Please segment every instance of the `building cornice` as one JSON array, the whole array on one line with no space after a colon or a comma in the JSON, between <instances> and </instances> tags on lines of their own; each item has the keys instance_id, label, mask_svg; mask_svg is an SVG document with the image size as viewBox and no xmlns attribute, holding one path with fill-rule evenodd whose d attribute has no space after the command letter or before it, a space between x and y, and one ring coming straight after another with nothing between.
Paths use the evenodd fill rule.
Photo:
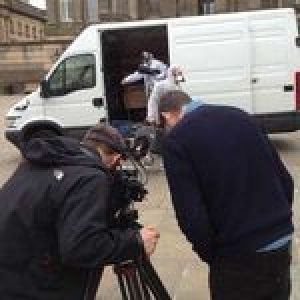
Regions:
<instances>
[{"instance_id":1,"label":"building cornice","mask_svg":"<svg viewBox=\"0 0 300 300\"><path fill-rule=\"evenodd\" d=\"M0 4L0 9L3 8L12 12L16 13L20 15L26 16L30 18L39 20L43 22L47 21L46 11L40 9L28 4L18 0L3 0L4 4Z\"/></svg>"}]
</instances>

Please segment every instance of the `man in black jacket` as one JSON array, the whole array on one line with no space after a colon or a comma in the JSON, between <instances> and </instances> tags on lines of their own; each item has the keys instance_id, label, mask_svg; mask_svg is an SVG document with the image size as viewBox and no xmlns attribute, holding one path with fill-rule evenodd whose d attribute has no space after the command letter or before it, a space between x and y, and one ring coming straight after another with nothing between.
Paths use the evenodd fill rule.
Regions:
<instances>
[{"instance_id":1,"label":"man in black jacket","mask_svg":"<svg viewBox=\"0 0 300 300\"><path fill-rule=\"evenodd\" d=\"M179 226L201 259L210 265L210 287L212 300L265 300L285 300L289 298L290 290L290 247L293 231L292 217L293 181L268 138L247 113L236 108L223 106L202 105L188 113L184 114L191 102L190 97L181 91L168 92L160 99L159 108L163 121L168 129L163 145L163 154L166 173Z\"/></svg>"},{"instance_id":2,"label":"man in black jacket","mask_svg":"<svg viewBox=\"0 0 300 300\"><path fill-rule=\"evenodd\" d=\"M126 150L124 142L118 132L112 127L100 125L90 129L84 137L82 145L77 141L69 138L57 136L43 138L37 137L33 138L23 146L24 161L9 180L4 185L0 194L0 291L1 299L17 300L22 299L39 300L94 299L103 266L138 257L143 254L152 255L159 237L155 229L147 227L138 230L130 228L121 229L114 225L114 216L118 208L117 199L111 199L111 182L108 170L115 167Z\"/></svg>"}]
</instances>

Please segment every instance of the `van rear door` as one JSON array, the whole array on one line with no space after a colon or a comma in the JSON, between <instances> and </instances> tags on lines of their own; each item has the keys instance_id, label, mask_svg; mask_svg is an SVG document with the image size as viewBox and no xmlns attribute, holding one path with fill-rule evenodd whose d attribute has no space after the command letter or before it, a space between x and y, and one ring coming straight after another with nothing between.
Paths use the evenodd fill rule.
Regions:
<instances>
[{"instance_id":1,"label":"van rear door","mask_svg":"<svg viewBox=\"0 0 300 300\"><path fill-rule=\"evenodd\" d=\"M297 31L294 13L292 10L274 10L259 14L249 14L250 51L251 53L250 59L251 63L251 86L253 97L253 109L255 114L266 114L284 112L295 111L295 88L294 83L295 73L297 66L297 52L295 40L297 35Z\"/></svg>"},{"instance_id":2,"label":"van rear door","mask_svg":"<svg viewBox=\"0 0 300 300\"><path fill-rule=\"evenodd\" d=\"M169 28L170 62L182 66L187 78L184 88L188 93L194 97L198 97L207 103L230 105L239 107L249 112L253 111L250 84L250 62L249 37L246 20L239 14L229 15L221 15L179 19L176 19L169 22Z\"/></svg>"}]
</instances>

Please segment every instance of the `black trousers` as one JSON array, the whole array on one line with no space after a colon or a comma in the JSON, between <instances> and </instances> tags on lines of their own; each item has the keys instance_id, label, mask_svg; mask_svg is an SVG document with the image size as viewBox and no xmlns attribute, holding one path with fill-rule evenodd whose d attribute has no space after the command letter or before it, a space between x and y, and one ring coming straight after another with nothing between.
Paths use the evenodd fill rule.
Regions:
<instances>
[{"instance_id":1,"label":"black trousers","mask_svg":"<svg viewBox=\"0 0 300 300\"><path fill-rule=\"evenodd\" d=\"M218 258L211 264L209 280L211 295L211 300L288 300L290 295L291 288L290 277L291 251L291 245L290 247L280 250L261 253L257 253L235 257Z\"/></svg>"}]
</instances>

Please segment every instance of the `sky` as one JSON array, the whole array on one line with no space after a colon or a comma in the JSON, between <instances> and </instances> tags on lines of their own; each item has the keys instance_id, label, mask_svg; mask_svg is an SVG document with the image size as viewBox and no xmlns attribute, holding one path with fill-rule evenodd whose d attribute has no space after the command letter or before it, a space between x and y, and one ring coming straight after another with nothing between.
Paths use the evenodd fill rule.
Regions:
<instances>
[{"instance_id":1,"label":"sky","mask_svg":"<svg viewBox=\"0 0 300 300\"><path fill-rule=\"evenodd\" d=\"M45 9L46 7L45 0L30 0L30 3L33 5L42 9Z\"/></svg>"}]
</instances>

